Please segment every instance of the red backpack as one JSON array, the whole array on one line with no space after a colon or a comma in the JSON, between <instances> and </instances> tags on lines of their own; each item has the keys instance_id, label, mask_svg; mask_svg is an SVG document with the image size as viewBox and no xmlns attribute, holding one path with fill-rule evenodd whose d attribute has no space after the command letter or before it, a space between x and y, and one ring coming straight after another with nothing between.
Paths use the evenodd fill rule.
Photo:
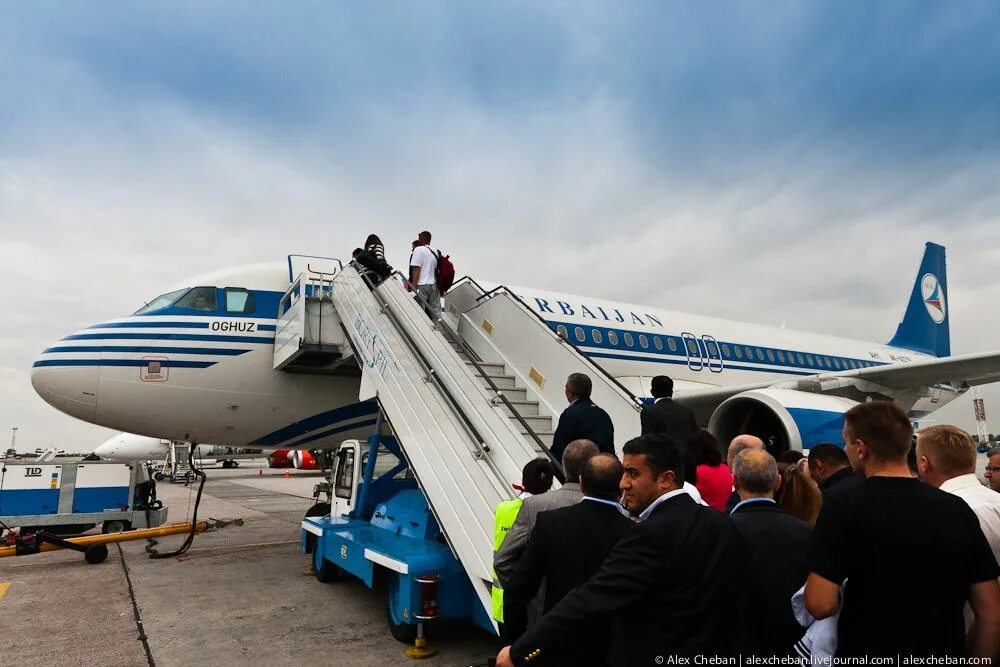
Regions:
<instances>
[{"instance_id":1,"label":"red backpack","mask_svg":"<svg viewBox=\"0 0 1000 667\"><path fill-rule=\"evenodd\" d=\"M450 260L450 255L444 255L439 251L437 251L437 264L435 274L437 286L441 295L444 296L454 283L455 277L455 270L454 266Z\"/></svg>"}]
</instances>

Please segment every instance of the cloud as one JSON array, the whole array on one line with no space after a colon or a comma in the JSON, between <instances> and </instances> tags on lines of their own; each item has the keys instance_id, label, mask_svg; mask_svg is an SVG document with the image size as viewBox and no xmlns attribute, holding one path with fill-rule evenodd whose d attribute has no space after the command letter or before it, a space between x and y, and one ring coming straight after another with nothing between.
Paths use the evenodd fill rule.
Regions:
<instances>
[{"instance_id":1,"label":"cloud","mask_svg":"<svg viewBox=\"0 0 1000 667\"><path fill-rule=\"evenodd\" d=\"M997 13L990 4L890 8L826 3L587 6L514 2L501 5L422 4L419 11L319 3L280 9L191 5L37 6L14 7L0 29L0 97L15 102L0 106L0 298L15 305L0 324L0 366L5 367L0 425L19 423L33 441L100 442L105 434L54 412L31 392L26 372L38 351L72 330L129 312L184 277L234 264L280 260L290 252L345 255L373 230L387 240L390 262L403 266L414 233L428 227L462 272L490 280L538 286L754 322L882 341L893 335L927 239L949 246L954 351L998 349L996 298L1000 237L1000 131ZM970 426L972 409L965 397L941 414Z\"/></svg>"}]
</instances>

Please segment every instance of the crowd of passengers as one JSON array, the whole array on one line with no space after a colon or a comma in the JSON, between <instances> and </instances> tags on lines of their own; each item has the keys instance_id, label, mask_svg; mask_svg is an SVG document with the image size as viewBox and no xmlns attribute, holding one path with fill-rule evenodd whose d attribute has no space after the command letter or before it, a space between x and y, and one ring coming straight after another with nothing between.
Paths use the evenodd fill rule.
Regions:
<instances>
[{"instance_id":1,"label":"crowd of passengers","mask_svg":"<svg viewBox=\"0 0 1000 667\"><path fill-rule=\"evenodd\" d=\"M977 450L969 434L953 425L935 425L915 433L906 414L892 402L876 401L856 405L844 414L843 445L828 443L774 458L760 438L740 434L723 448L711 433L699 427L692 412L672 399L672 381L663 375L652 380L654 402L641 410L641 435L625 443L616 457L611 417L590 399L591 381L585 374L572 374L565 387L569 407L561 414L550 451L561 466L539 458L524 466L518 497L496 508L493 611L506 645L496 658L496 665L623 665L698 664L698 658L777 657L781 664L831 664L832 657L905 661L907 657L996 658L1000 653L1000 474L1000 448L990 452L986 486L976 476Z\"/></svg>"}]
</instances>

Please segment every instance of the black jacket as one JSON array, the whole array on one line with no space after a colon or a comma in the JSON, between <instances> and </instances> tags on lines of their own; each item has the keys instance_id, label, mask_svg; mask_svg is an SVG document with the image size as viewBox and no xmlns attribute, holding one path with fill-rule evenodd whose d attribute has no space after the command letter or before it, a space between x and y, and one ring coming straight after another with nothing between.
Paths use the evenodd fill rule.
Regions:
<instances>
[{"instance_id":1,"label":"black jacket","mask_svg":"<svg viewBox=\"0 0 1000 667\"><path fill-rule=\"evenodd\" d=\"M775 503L767 501L754 501L737 508L731 515L731 519L744 540L749 559L744 578L744 606L739 624L738 647L741 653L755 655L788 655L805 631L794 618L790 600L792 596L805 582L808 572L808 554L811 532L808 524L790 515Z\"/></svg>"},{"instance_id":2,"label":"black jacket","mask_svg":"<svg viewBox=\"0 0 1000 667\"><path fill-rule=\"evenodd\" d=\"M584 500L574 505L540 513L526 549L504 590L504 612L505 630L508 642L516 641L527 628L527 607L544 579L545 588L543 612L547 612L574 588L586 582L600 567L606 557L622 536L634 523L613 506L599 502ZM611 624L606 617L579 627L576 641L571 642L570 651L561 659L549 664L584 665L592 658L597 665L608 653L611 640Z\"/></svg>"},{"instance_id":3,"label":"black jacket","mask_svg":"<svg viewBox=\"0 0 1000 667\"><path fill-rule=\"evenodd\" d=\"M851 467L847 466L839 470L827 478L820 486L821 491L825 499L833 488L847 488L862 483L865 479L864 475L855 473Z\"/></svg>"},{"instance_id":4,"label":"black jacket","mask_svg":"<svg viewBox=\"0 0 1000 667\"><path fill-rule=\"evenodd\" d=\"M594 441L601 452L614 453L614 430L612 422L608 414L588 398L581 398L574 402L564 410L560 417L553 439L551 451L557 460L561 460L563 452L569 443L578 439L588 439Z\"/></svg>"},{"instance_id":5,"label":"black jacket","mask_svg":"<svg viewBox=\"0 0 1000 667\"><path fill-rule=\"evenodd\" d=\"M579 640L578 629L582 622L614 615L619 636L613 662L617 665L653 665L655 656L733 655L736 626L733 610L739 608L740 580L744 573L746 552L738 533L728 518L713 509L696 504L687 493L680 493L660 503L648 518L628 530L608 556L600 570L588 582L572 591L511 646L511 657L518 666L554 659L565 651L568 644Z\"/></svg>"},{"instance_id":6,"label":"black jacket","mask_svg":"<svg viewBox=\"0 0 1000 667\"><path fill-rule=\"evenodd\" d=\"M643 406L640 414L641 430L642 435L653 433L660 433L668 435L679 446L686 447L690 439L699 427L693 412L688 408L675 402L670 398L663 398L650 405Z\"/></svg>"}]
</instances>

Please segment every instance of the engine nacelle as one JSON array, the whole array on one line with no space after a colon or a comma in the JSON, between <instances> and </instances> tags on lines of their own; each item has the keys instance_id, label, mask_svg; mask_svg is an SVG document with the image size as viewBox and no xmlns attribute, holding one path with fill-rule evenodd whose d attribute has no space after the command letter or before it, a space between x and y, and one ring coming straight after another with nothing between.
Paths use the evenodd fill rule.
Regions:
<instances>
[{"instance_id":1,"label":"engine nacelle","mask_svg":"<svg viewBox=\"0 0 1000 667\"><path fill-rule=\"evenodd\" d=\"M293 467L293 462L288 449L281 449L280 450L276 450L269 455L267 460L269 468L286 468Z\"/></svg>"},{"instance_id":2,"label":"engine nacelle","mask_svg":"<svg viewBox=\"0 0 1000 667\"><path fill-rule=\"evenodd\" d=\"M318 470L319 468L318 462L311 452L307 450L294 450L289 456L291 459L295 468L302 470Z\"/></svg>"},{"instance_id":3,"label":"engine nacelle","mask_svg":"<svg viewBox=\"0 0 1000 667\"><path fill-rule=\"evenodd\" d=\"M843 414L858 402L842 397L788 389L766 388L743 392L727 399L714 411L709 423L709 430L718 437L724 448L737 435L744 433L758 436L768 444L768 449L775 457L790 449L801 451L823 442L842 445Z\"/></svg>"}]
</instances>

